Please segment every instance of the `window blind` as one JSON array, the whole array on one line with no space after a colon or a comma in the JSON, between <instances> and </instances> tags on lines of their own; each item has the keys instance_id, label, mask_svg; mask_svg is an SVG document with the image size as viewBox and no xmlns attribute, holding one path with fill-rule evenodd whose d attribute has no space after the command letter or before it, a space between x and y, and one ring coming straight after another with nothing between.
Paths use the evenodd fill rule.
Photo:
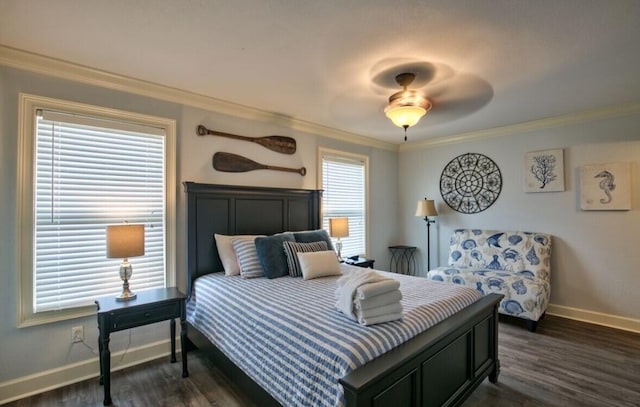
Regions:
<instances>
[{"instance_id":1,"label":"window blind","mask_svg":"<svg viewBox=\"0 0 640 407\"><path fill-rule=\"evenodd\" d=\"M120 293L122 284L118 272L122 259L106 259L106 226L126 222L145 224L145 255L129 259L134 269L130 283L133 291L165 286L166 277L165 230L165 133L155 128L122 122L44 111L37 116L35 155L34 202L35 207L33 302L35 312L56 310L92 304L96 297Z\"/></svg>"},{"instance_id":2,"label":"window blind","mask_svg":"<svg viewBox=\"0 0 640 407\"><path fill-rule=\"evenodd\" d=\"M365 254L366 248L366 196L365 163L361 160L335 155L323 155L322 160L323 216L323 228L329 231L329 218L340 217L347 217L349 221L349 236L340 240L343 244L341 255L345 257Z\"/></svg>"}]
</instances>

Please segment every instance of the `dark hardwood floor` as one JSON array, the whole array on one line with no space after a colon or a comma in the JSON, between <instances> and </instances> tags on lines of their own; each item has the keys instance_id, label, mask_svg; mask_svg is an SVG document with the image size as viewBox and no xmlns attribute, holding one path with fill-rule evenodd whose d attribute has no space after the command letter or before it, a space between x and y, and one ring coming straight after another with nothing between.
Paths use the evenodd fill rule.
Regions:
<instances>
[{"instance_id":1,"label":"dark hardwood floor","mask_svg":"<svg viewBox=\"0 0 640 407\"><path fill-rule=\"evenodd\" d=\"M640 335L551 316L538 323L538 333L529 333L519 321L508 320L500 323L500 348L501 372L498 383L494 385L485 380L463 405L463 407L490 406L494 407L573 406L579 407L600 406L640 406ZM112 373L112 395L114 406L254 406L202 355L197 351L189 353L190 378L182 379L180 363L171 364L164 359ZM96 378L7 404L12 407L25 406L101 406L103 393Z\"/></svg>"}]
</instances>

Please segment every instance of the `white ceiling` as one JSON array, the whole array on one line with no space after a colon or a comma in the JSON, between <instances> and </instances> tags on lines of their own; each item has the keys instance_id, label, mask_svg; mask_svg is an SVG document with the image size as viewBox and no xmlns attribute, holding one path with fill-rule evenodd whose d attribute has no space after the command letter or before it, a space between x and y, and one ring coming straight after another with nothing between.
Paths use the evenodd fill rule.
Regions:
<instances>
[{"instance_id":1,"label":"white ceiling","mask_svg":"<svg viewBox=\"0 0 640 407\"><path fill-rule=\"evenodd\" d=\"M393 82L394 75L409 70L419 73L415 85L433 100L434 108L409 133L410 142L457 134L640 101L640 1L634 0L388 0L217 0L0 0L0 44L130 77L137 78L392 143L402 143L402 130L392 125L383 112L388 96L401 89Z\"/></svg>"}]
</instances>

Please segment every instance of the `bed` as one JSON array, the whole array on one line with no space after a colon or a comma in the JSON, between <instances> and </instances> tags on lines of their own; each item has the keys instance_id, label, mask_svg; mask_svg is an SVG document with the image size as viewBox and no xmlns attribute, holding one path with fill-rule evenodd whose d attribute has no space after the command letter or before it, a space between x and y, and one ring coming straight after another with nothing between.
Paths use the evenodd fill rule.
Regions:
<instances>
[{"instance_id":1,"label":"bed","mask_svg":"<svg viewBox=\"0 0 640 407\"><path fill-rule=\"evenodd\" d=\"M487 295L409 340L342 376L338 381L343 391L343 401L346 406L382 406L394 404L405 406L423 406L460 405L487 376L492 383L497 381L499 370L497 343L498 330L497 309L501 295ZM187 293L191 299L197 279L205 275L212 279L222 267L213 238L214 233L228 234L272 234L284 231L312 230L320 228L320 205L321 191L200 184L185 181L187 225ZM225 374L260 406L280 405L267 390L261 387L212 343L205 334L189 323L187 327L188 342L212 358Z\"/></svg>"}]
</instances>

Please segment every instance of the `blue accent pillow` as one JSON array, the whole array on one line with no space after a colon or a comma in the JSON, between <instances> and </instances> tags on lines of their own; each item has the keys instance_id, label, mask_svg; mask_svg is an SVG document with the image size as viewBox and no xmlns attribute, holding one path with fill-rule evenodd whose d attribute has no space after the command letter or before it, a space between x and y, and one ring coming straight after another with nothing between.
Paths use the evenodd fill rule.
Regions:
<instances>
[{"instance_id":1,"label":"blue accent pillow","mask_svg":"<svg viewBox=\"0 0 640 407\"><path fill-rule=\"evenodd\" d=\"M255 246L265 275L271 279L288 275L289 273L286 256L283 247L283 243L286 241L294 242L294 236L289 233L263 237L257 237L255 240Z\"/></svg>"},{"instance_id":2,"label":"blue accent pillow","mask_svg":"<svg viewBox=\"0 0 640 407\"><path fill-rule=\"evenodd\" d=\"M320 241L326 242L327 246L327 250L335 250L331 239L327 231L323 229L318 229L320 230L302 231L293 233L296 242L303 243L310 243Z\"/></svg>"}]
</instances>

